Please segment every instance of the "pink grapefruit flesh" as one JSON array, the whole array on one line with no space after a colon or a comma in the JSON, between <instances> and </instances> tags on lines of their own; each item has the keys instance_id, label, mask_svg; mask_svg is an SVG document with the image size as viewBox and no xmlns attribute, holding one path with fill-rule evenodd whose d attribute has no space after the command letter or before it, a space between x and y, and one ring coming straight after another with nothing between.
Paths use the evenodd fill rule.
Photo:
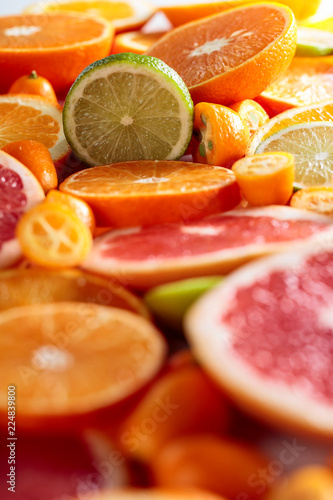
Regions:
<instances>
[{"instance_id":1,"label":"pink grapefruit flesh","mask_svg":"<svg viewBox=\"0 0 333 500\"><path fill-rule=\"evenodd\" d=\"M166 224L149 227L118 230L109 232L96 239L91 253L84 264L85 269L105 275L118 277L124 285L144 289L163 283L185 278L209 275L226 274L246 262L260 256L283 251L297 245L302 246L304 242L315 239L322 234L333 235L332 219L327 217L288 207L274 207L258 209L236 210L223 214L215 215L198 221L185 224Z\"/></svg>"},{"instance_id":2,"label":"pink grapefruit flesh","mask_svg":"<svg viewBox=\"0 0 333 500\"><path fill-rule=\"evenodd\" d=\"M17 160L0 150L0 269L8 267L13 264L20 258L21 252L17 241L15 237L15 231L16 225L20 217L24 212L44 198L44 193L42 188L37 180L29 170Z\"/></svg>"},{"instance_id":3,"label":"pink grapefruit flesh","mask_svg":"<svg viewBox=\"0 0 333 500\"><path fill-rule=\"evenodd\" d=\"M193 306L185 320L188 337L200 361L221 385L237 402L251 413L283 427L306 431L312 434L333 436L333 290L333 242L330 237L305 245L303 249L265 258L244 267L231 275L219 286L208 293Z\"/></svg>"}]
</instances>

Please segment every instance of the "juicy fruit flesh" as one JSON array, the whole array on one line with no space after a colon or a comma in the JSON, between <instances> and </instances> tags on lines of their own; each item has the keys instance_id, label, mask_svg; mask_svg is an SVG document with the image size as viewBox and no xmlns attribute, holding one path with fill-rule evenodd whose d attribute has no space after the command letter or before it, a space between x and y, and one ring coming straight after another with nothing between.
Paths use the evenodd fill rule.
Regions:
<instances>
[{"instance_id":1,"label":"juicy fruit flesh","mask_svg":"<svg viewBox=\"0 0 333 500\"><path fill-rule=\"evenodd\" d=\"M56 2L54 5L46 6L45 10L48 12L59 12L59 10L66 12L84 12L87 14L98 14L103 16L107 19L112 19L127 18L133 16L134 12L132 8L129 4L122 2L104 2L99 0L95 1L92 0L87 2L85 1L77 1L64 3L60 3Z\"/></svg>"},{"instance_id":2,"label":"juicy fruit flesh","mask_svg":"<svg viewBox=\"0 0 333 500\"><path fill-rule=\"evenodd\" d=\"M94 38L101 36L101 24L90 18L78 17L71 16L70 30L66 29L66 15L60 15L48 16L46 21L45 15L25 15L23 16L16 16L2 17L0 21L0 45L1 49L9 49L42 48L62 47L65 45L77 44L88 41Z\"/></svg>"},{"instance_id":3,"label":"juicy fruit flesh","mask_svg":"<svg viewBox=\"0 0 333 500\"><path fill-rule=\"evenodd\" d=\"M137 230L133 229L130 233L112 236L111 232L109 239L105 238L101 252L101 257L130 261L144 260L149 261L195 256L244 246L248 244L255 245L285 241L286 242L309 237L327 228L327 224L308 220L285 220L264 216L259 217L243 216L239 217L226 215L222 216L211 217L205 220L186 225L163 225Z\"/></svg>"},{"instance_id":4,"label":"juicy fruit flesh","mask_svg":"<svg viewBox=\"0 0 333 500\"><path fill-rule=\"evenodd\" d=\"M194 25L178 32L173 32L172 45L167 37L164 42L159 43L158 53L163 53L163 60L179 73L187 85L191 87L240 65L260 52L281 35L285 26L285 17L275 9L264 6L260 9L248 9L245 22L243 11L232 12L228 15L211 19L204 24L200 30ZM154 47L148 53L154 57Z\"/></svg>"},{"instance_id":5,"label":"juicy fruit flesh","mask_svg":"<svg viewBox=\"0 0 333 500\"><path fill-rule=\"evenodd\" d=\"M331 184L333 172L333 145L332 140L333 128L333 124L328 122L320 122L312 124L305 124L291 127L282 131L261 144L257 150L258 153L265 152L274 152L285 151L294 155L295 163L295 182L304 185L310 185Z\"/></svg>"},{"instance_id":6,"label":"juicy fruit flesh","mask_svg":"<svg viewBox=\"0 0 333 500\"><path fill-rule=\"evenodd\" d=\"M31 106L14 103L0 102L0 148L13 141L33 139L43 143L49 149L53 147L58 141L60 129L59 122L47 114L43 114L42 111Z\"/></svg>"},{"instance_id":7,"label":"juicy fruit flesh","mask_svg":"<svg viewBox=\"0 0 333 500\"><path fill-rule=\"evenodd\" d=\"M19 175L15 172L6 168L0 164L0 251L3 244L15 237L15 228L18 221L24 210L27 203L27 199L23 189L23 184Z\"/></svg>"},{"instance_id":8,"label":"juicy fruit flesh","mask_svg":"<svg viewBox=\"0 0 333 500\"><path fill-rule=\"evenodd\" d=\"M223 320L232 331L232 350L262 376L306 393L312 398L331 404L333 397L333 333L331 317L333 297L333 252L326 252L313 256L295 270L276 271L248 286L238 289L232 303L232 308L224 315Z\"/></svg>"},{"instance_id":9,"label":"juicy fruit flesh","mask_svg":"<svg viewBox=\"0 0 333 500\"><path fill-rule=\"evenodd\" d=\"M83 94L74 107L74 119L77 124L76 133L77 139L83 148L96 160L101 164L105 164L120 161L144 159L162 159L167 157L179 140L181 128L181 122L179 118L180 107L176 98L170 91L162 87L159 81L149 76L128 71L122 71L113 73L106 77L94 80L85 87ZM109 141L111 133L114 139Z\"/></svg>"}]
</instances>

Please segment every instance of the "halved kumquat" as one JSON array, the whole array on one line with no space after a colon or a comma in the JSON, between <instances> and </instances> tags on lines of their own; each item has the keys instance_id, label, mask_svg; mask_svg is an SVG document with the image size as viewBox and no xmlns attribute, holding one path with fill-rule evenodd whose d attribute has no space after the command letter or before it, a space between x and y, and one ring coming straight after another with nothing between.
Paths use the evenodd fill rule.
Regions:
<instances>
[{"instance_id":1,"label":"halved kumquat","mask_svg":"<svg viewBox=\"0 0 333 500\"><path fill-rule=\"evenodd\" d=\"M92 236L89 229L76 214L73 210L61 203L44 203L38 205L24 214L18 223L16 233L23 253L29 260L38 265L52 268L56 267L59 268L76 266L82 263L89 253L92 245Z\"/></svg>"},{"instance_id":2,"label":"halved kumquat","mask_svg":"<svg viewBox=\"0 0 333 500\"><path fill-rule=\"evenodd\" d=\"M69 194L61 192L54 189L49 191L45 201L47 202L64 204L74 211L79 218L90 230L92 234L95 234L95 230L96 226L95 219L93 212L89 205L83 200Z\"/></svg>"},{"instance_id":3,"label":"halved kumquat","mask_svg":"<svg viewBox=\"0 0 333 500\"><path fill-rule=\"evenodd\" d=\"M201 102L195 106L194 130L193 134L195 139L192 142L192 152L194 160L199 163L207 163L211 165L216 165L228 168L237 160L244 156L246 152L250 138L248 127L238 113L222 105Z\"/></svg>"},{"instance_id":4,"label":"halved kumquat","mask_svg":"<svg viewBox=\"0 0 333 500\"><path fill-rule=\"evenodd\" d=\"M261 105L254 100L246 99L246 100L238 102L230 106L230 108L238 113L248 126L250 134L251 138L255 132L256 133L258 129L269 121L269 116Z\"/></svg>"},{"instance_id":5,"label":"halved kumquat","mask_svg":"<svg viewBox=\"0 0 333 500\"><path fill-rule=\"evenodd\" d=\"M329 215L333 215L333 187L327 186L318 186L314 187L310 187L302 189L296 192L291 198L290 205L296 208L302 209L309 210L322 214Z\"/></svg>"},{"instance_id":6,"label":"halved kumquat","mask_svg":"<svg viewBox=\"0 0 333 500\"><path fill-rule=\"evenodd\" d=\"M232 171L235 173L237 181L246 200L253 206L280 205L286 204L292 195L295 170L293 155L288 153L265 153L252 156L248 156L236 162L232 167Z\"/></svg>"}]
</instances>

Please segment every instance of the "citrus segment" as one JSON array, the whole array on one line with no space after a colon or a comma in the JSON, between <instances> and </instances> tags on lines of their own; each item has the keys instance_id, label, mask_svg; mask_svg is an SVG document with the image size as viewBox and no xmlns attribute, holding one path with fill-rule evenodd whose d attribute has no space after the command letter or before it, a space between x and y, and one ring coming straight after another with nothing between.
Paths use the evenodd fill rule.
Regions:
<instances>
[{"instance_id":1,"label":"citrus segment","mask_svg":"<svg viewBox=\"0 0 333 500\"><path fill-rule=\"evenodd\" d=\"M23 423L24 417L39 418L37 417L76 415L90 412L117 403L137 391L153 377L159 369L165 354L165 343L161 335L150 322L136 314L120 309L93 304L68 302L51 303L12 308L2 312L0 316L0 330L7 333L0 336L1 351L5 357L1 367L1 376L20 388L20 417ZM7 413L6 395L7 389L1 391L0 410Z\"/></svg>"},{"instance_id":2,"label":"citrus segment","mask_svg":"<svg viewBox=\"0 0 333 500\"><path fill-rule=\"evenodd\" d=\"M222 104L229 104L246 99L252 99L265 89L290 63L296 48L296 29L295 20L291 10L283 5L262 3L232 9L177 28L163 37L147 51L147 54L160 58L180 75L188 87L195 103L204 101Z\"/></svg>"},{"instance_id":3,"label":"citrus segment","mask_svg":"<svg viewBox=\"0 0 333 500\"><path fill-rule=\"evenodd\" d=\"M229 210L237 206L240 201L240 192L233 173L221 167L211 166L186 162L146 161L142 162L126 162L87 169L72 175L60 185L60 190L83 199L91 206L95 214L99 226L121 227L141 225L149 225L167 222L196 219L217 212Z\"/></svg>"},{"instance_id":4,"label":"citrus segment","mask_svg":"<svg viewBox=\"0 0 333 500\"><path fill-rule=\"evenodd\" d=\"M56 188L58 184L57 173L49 151L43 143L31 140L22 140L9 143L2 148L2 150L14 157L26 166L35 176L43 188L45 193L51 189Z\"/></svg>"},{"instance_id":5,"label":"citrus segment","mask_svg":"<svg viewBox=\"0 0 333 500\"><path fill-rule=\"evenodd\" d=\"M145 24L154 13L156 9L151 4L142 0L82 0L52 1L35 3L24 10L28 13L38 13L51 14L68 13L85 14L91 16L97 16L104 19L114 26L116 32L126 31L140 27Z\"/></svg>"},{"instance_id":6,"label":"citrus segment","mask_svg":"<svg viewBox=\"0 0 333 500\"><path fill-rule=\"evenodd\" d=\"M131 160L173 160L181 157L185 152L191 137L193 125L193 104L189 93L183 81L173 70L157 59L137 54L124 53L110 56L89 66L78 78L68 94L65 102L63 120L66 137L76 155L91 166Z\"/></svg>"},{"instance_id":7,"label":"citrus segment","mask_svg":"<svg viewBox=\"0 0 333 500\"><path fill-rule=\"evenodd\" d=\"M161 487L189 487L201 488L226 497L231 500L237 500L248 497L254 500L259 500L263 495L253 492L253 487L249 481L260 470L266 470L269 461L262 453L247 445L235 441L224 439L211 433L200 434L182 437L168 443L162 449L151 465L156 484Z\"/></svg>"},{"instance_id":8,"label":"citrus segment","mask_svg":"<svg viewBox=\"0 0 333 500\"><path fill-rule=\"evenodd\" d=\"M259 128L268 123L269 117L265 110L255 101L248 99L235 103L229 107L233 110L236 111L245 122L249 128L250 136L251 137L257 132Z\"/></svg>"},{"instance_id":9,"label":"citrus segment","mask_svg":"<svg viewBox=\"0 0 333 500\"><path fill-rule=\"evenodd\" d=\"M325 31L313 28L298 26L297 31L297 45L296 56L301 57L314 57L325 56L333 54L333 34Z\"/></svg>"},{"instance_id":10,"label":"citrus segment","mask_svg":"<svg viewBox=\"0 0 333 500\"><path fill-rule=\"evenodd\" d=\"M302 247L306 241L316 240L320 237L332 235L332 218L288 207L276 206L257 209L235 210L227 213L213 216L186 224L170 224L111 231L94 240L93 249L82 266L86 269L107 276L121 277L130 286L145 289L152 286L177 280L187 278L228 273L242 264L257 257L286 250L295 246Z\"/></svg>"},{"instance_id":11,"label":"citrus segment","mask_svg":"<svg viewBox=\"0 0 333 500\"><path fill-rule=\"evenodd\" d=\"M273 116L293 107L299 107L321 102L333 98L333 60L330 58L302 58L298 57L293 59L288 69L282 74L255 99L264 107L269 115Z\"/></svg>"},{"instance_id":12,"label":"citrus segment","mask_svg":"<svg viewBox=\"0 0 333 500\"><path fill-rule=\"evenodd\" d=\"M33 174L22 164L17 160L1 150L0 152L0 269L8 267L18 261L22 254L18 241L15 238L15 231L17 223L24 212L34 206L44 198L44 193L41 186Z\"/></svg>"},{"instance_id":13,"label":"citrus segment","mask_svg":"<svg viewBox=\"0 0 333 500\"><path fill-rule=\"evenodd\" d=\"M216 104L207 103L203 102L196 105L195 108L194 129L193 134L194 136L192 152L194 161L214 165L219 165L223 167L230 168L234 162L245 155L248 145L250 137L247 125L237 113L227 107Z\"/></svg>"},{"instance_id":14,"label":"citrus segment","mask_svg":"<svg viewBox=\"0 0 333 500\"><path fill-rule=\"evenodd\" d=\"M113 55L114 54L122 52L130 52L140 54L142 54L148 50L150 46L159 40L166 32L160 32L144 33L140 31L135 31L116 35L112 51Z\"/></svg>"},{"instance_id":15,"label":"citrus segment","mask_svg":"<svg viewBox=\"0 0 333 500\"><path fill-rule=\"evenodd\" d=\"M36 304L66 301L67 302L79 302L92 303L124 309L137 313L147 318L149 314L143 302L123 287L117 280L107 279L89 274L82 271L71 269L64 270L28 269L15 269L0 272L0 311L14 307Z\"/></svg>"},{"instance_id":16,"label":"citrus segment","mask_svg":"<svg viewBox=\"0 0 333 500\"><path fill-rule=\"evenodd\" d=\"M0 17L0 57L3 70L0 85L0 93L6 93L13 82L23 75L30 73L34 70L45 78L50 81L56 92L66 90L85 67L97 59L104 57L109 53L112 43L114 30L109 23L101 19L75 15L56 14L52 15L39 14L23 15Z\"/></svg>"},{"instance_id":17,"label":"citrus segment","mask_svg":"<svg viewBox=\"0 0 333 500\"><path fill-rule=\"evenodd\" d=\"M296 251L262 259L239 270L199 300L189 312L185 322L187 334L196 356L215 379L233 398L236 402L250 413L278 426L319 435L333 436L332 362L333 339L331 322L333 251L331 236Z\"/></svg>"},{"instance_id":18,"label":"citrus segment","mask_svg":"<svg viewBox=\"0 0 333 500\"><path fill-rule=\"evenodd\" d=\"M46 100L36 96L22 95L0 95L0 148L2 148L11 142L22 140L33 140L43 143L49 150L53 161L57 161L66 156L69 152L69 148L63 132L62 121L62 109L59 105L51 103Z\"/></svg>"},{"instance_id":19,"label":"citrus segment","mask_svg":"<svg viewBox=\"0 0 333 500\"><path fill-rule=\"evenodd\" d=\"M86 258L91 248L92 242L92 237L88 228L81 220L72 209L63 204L54 202L49 202L41 204L26 212L19 221L16 232L23 254L32 262L39 265L49 267L69 267L78 265Z\"/></svg>"},{"instance_id":20,"label":"citrus segment","mask_svg":"<svg viewBox=\"0 0 333 500\"><path fill-rule=\"evenodd\" d=\"M266 153L253 156L249 156L237 161L232 167L232 171L235 173L237 181L246 200L253 206L278 205L283 205L288 202L293 192L293 185L295 174L294 159L293 155L286 153Z\"/></svg>"},{"instance_id":21,"label":"citrus segment","mask_svg":"<svg viewBox=\"0 0 333 500\"><path fill-rule=\"evenodd\" d=\"M193 278L169 283L155 287L148 291L144 297L144 301L155 316L164 323L177 330L181 330L183 318L187 309L204 293L223 280L222 276L207 276L209 277Z\"/></svg>"},{"instance_id":22,"label":"citrus segment","mask_svg":"<svg viewBox=\"0 0 333 500\"><path fill-rule=\"evenodd\" d=\"M49 191L45 200L52 203L54 202L66 205L73 210L83 223L88 227L92 234L94 234L96 226L95 219L94 215L89 205L84 201L69 194L58 191L53 189L54 190Z\"/></svg>"},{"instance_id":23,"label":"citrus segment","mask_svg":"<svg viewBox=\"0 0 333 500\"><path fill-rule=\"evenodd\" d=\"M302 189L295 193L291 198L290 205L296 208L304 209L313 211L322 214L329 215L333 215L333 188L331 187L317 186L319 187L314 187Z\"/></svg>"},{"instance_id":24,"label":"citrus segment","mask_svg":"<svg viewBox=\"0 0 333 500\"><path fill-rule=\"evenodd\" d=\"M327 122L322 121L299 124L292 126L275 133L260 143L255 152L257 153L272 152L287 152L293 154L295 159L295 183L300 186L309 186L325 184L331 184L333 172L333 145L332 141L333 129L333 121Z\"/></svg>"}]
</instances>

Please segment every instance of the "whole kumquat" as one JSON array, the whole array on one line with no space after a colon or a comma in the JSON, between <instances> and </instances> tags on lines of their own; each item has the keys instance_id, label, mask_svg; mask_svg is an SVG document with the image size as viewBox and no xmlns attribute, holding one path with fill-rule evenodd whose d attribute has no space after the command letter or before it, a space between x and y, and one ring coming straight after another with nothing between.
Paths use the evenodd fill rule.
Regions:
<instances>
[{"instance_id":1,"label":"whole kumquat","mask_svg":"<svg viewBox=\"0 0 333 500\"><path fill-rule=\"evenodd\" d=\"M45 98L54 103L58 102L55 92L51 83L45 78L37 74L37 73L34 69L29 75L25 75L18 78L11 86L8 93L13 94L30 94L40 96Z\"/></svg>"}]
</instances>

